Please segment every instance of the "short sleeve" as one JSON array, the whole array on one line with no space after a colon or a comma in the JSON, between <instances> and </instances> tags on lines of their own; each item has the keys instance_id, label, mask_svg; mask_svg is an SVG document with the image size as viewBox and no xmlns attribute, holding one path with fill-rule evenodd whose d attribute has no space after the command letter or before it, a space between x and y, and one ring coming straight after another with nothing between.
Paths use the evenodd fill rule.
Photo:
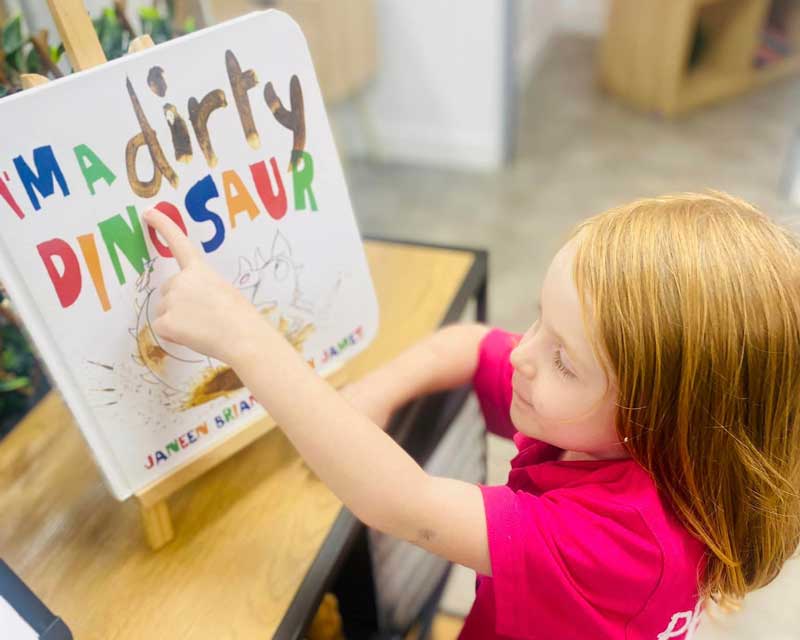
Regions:
<instances>
[{"instance_id":1,"label":"short sleeve","mask_svg":"<svg viewBox=\"0 0 800 640\"><path fill-rule=\"evenodd\" d=\"M561 489L540 496L514 491L507 486L482 487L486 516L496 616L495 624L498 635L525 638L584 638L590 628L594 639L626 637L624 628L644 607L659 583L663 569L663 555L660 546L638 511L625 505L592 502L592 498L583 498L577 490ZM564 634L565 629L573 630L574 635Z\"/></svg>"},{"instance_id":2,"label":"short sleeve","mask_svg":"<svg viewBox=\"0 0 800 640\"><path fill-rule=\"evenodd\" d=\"M510 361L510 354L519 340L519 336L494 328L480 342L478 364L473 379L473 386L480 404L487 428L490 432L510 439L517 432L509 416L512 397L511 379L513 371Z\"/></svg>"}]
</instances>

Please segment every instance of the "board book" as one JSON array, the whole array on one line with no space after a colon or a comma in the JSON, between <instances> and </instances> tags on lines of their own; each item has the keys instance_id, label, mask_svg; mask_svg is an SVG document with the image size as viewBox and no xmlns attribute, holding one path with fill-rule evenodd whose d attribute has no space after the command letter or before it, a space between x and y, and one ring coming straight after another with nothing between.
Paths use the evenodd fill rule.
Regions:
<instances>
[{"instance_id":1,"label":"board book","mask_svg":"<svg viewBox=\"0 0 800 640\"><path fill-rule=\"evenodd\" d=\"M251 14L0 100L0 279L89 445L114 495L121 500L162 478L266 413L228 365L159 339L151 329L161 283L179 270L167 247L142 220L144 211L155 206L172 217L214 266L241 291L321 375L328 375L371 343L378 327L378 308L362 244L309 52L299 27L288 15L272 10Z\"/></svg>"}]
</instances>

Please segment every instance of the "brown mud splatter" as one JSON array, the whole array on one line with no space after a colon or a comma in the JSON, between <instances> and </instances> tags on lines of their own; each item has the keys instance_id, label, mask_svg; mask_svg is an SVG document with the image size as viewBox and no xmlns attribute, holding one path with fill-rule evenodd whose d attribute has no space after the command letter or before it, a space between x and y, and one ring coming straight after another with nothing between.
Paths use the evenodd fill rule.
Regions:
<instances>
[{"instance_id":1,"label":"brown mud splatter","mask_svg":"<svg viewBox=\"0 0 800 640\"><path fill-rule=\"evenodd\" d=\"M204 404L222 396L226 396L233 392L243 388L244 384L232 368L226 365L217 367L208 368L204 371L200 380L194 387L181 407L184 410ZM311 323L304 324L298 328L290 330L290 322L284 317L279 318L278 329L297 351L302 351L304 343L316 327ZM271 306L261 310L262 315L267 318L276 308Z\"/></svg>"},{"instance_id":2,"label":"brown mud splatter","mask_svg":"<svg viewBox=\"0 0 800 640\"><path fill-rule=\"evenodd\" d=\"M164 71L162 67L158 66L154 66L148 71L147 81L148 85L153 92L155 94L160 97L164 97L167 90L167 84L164 75Z\"/></svg>"},{"instance_id":3,"label":"brown mud splatter","mask_svg":"<svg viewBox=\"0 0 800 640\"><path fill-rule=\"evenodd\" d=\"M163 372L164 361L168 353L157 344L149 325L145 325L140 331L137 339L139 355L149 369L159 373Z\"/></svg>"},{"instance_id":4,"label":"brown mud splatter","mask_svg":"<svg viewBox=\"0 0 800 640\"><path fill-rule=\"evenodd\" d=\"M219 366L221 367L208 368L204 371L201 379L181 406L184 410L207 403L221 396L227 395L244 387L243 383L230 366Z\"/></svg>"}]
</instances>

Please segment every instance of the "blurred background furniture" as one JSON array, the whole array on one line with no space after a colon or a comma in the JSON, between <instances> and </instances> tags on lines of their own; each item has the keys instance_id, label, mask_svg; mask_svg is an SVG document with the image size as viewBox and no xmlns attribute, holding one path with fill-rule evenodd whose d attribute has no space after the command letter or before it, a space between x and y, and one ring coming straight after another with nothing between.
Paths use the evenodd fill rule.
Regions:
<instances>
[{"instance_id":1,"label":"blurred background furniture","mask_svg":"<svg viewBox=\"0 0 800 640\"><path fill-rule=\"evenodd\" d=\"M800 71L800 3L793 0L613 0L602 45L600 69L601 82L605 89L635 107L669 116L680 114L761 86Z\"/></svg>"}]
</instances>

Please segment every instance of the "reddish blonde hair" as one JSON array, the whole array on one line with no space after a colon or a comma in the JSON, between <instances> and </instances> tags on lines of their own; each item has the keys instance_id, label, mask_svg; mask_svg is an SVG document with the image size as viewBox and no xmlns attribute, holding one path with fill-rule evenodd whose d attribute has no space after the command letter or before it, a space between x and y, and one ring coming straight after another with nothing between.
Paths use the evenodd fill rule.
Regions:
<instances>
[{"instance_id":1,"label":"reddish blonde hair","mask_svg":"<svg viewBox=\"0 0 800 640\"><path fill-rule=\"evenodd\" d=\"M772 581L800 541L800 241L746 202L714 191L706 195L688 194L640 200L585 220L573 231L578 245L573 274L583 304L584 320L598 356L619 388L617 426L620 441L627 437L629 453L648 471L687 529L708 546L707 564L699 585L701 596L733 606L748 592Z\"/></svg>"}]
</instances>

